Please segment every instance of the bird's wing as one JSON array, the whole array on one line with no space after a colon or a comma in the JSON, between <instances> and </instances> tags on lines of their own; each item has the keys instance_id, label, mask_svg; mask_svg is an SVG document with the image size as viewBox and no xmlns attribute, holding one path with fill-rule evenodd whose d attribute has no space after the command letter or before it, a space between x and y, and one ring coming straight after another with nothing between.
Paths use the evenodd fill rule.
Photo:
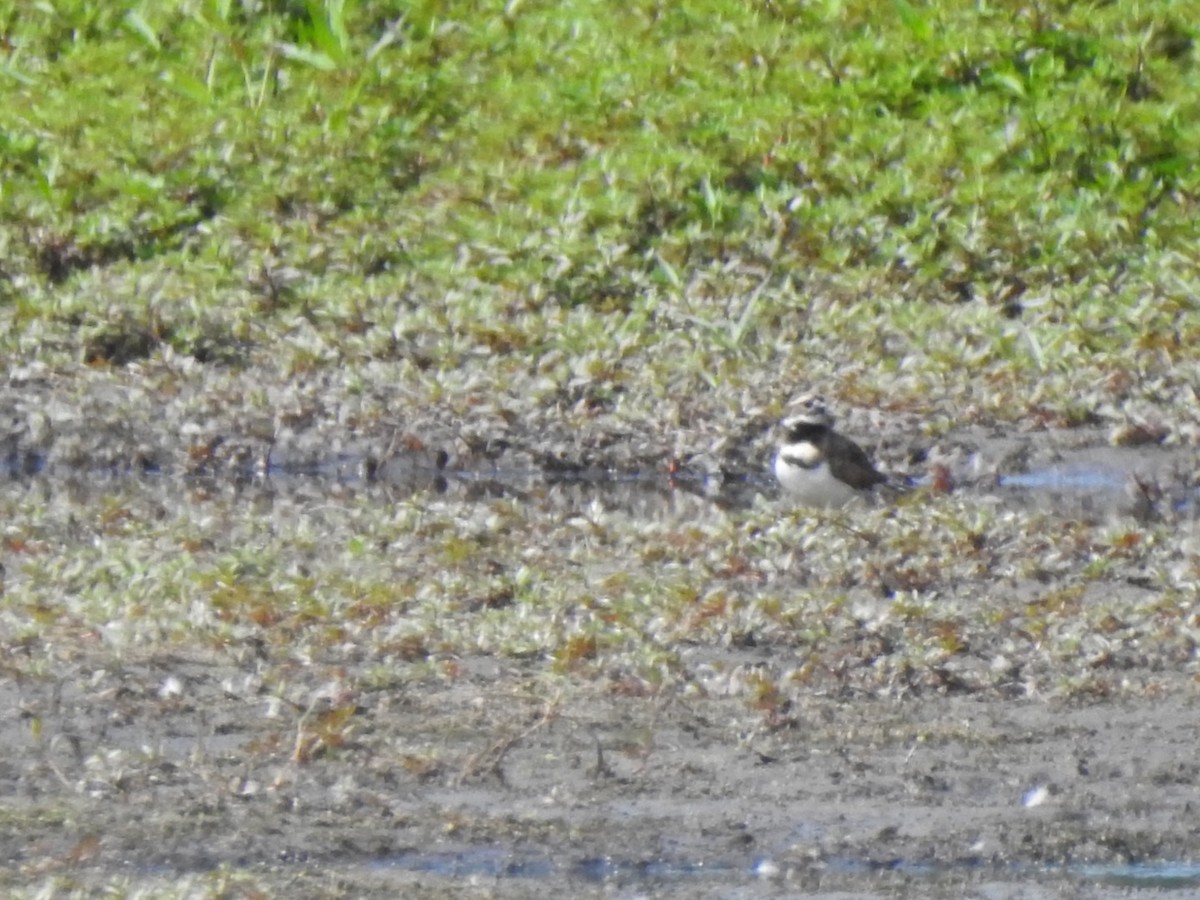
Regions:
<instances>
[{"instance_id":1,"label":"bird's wing","mask_svg":"<svg viewBox=\"0 0 1200 900\"><path fill-rule=\"evenodd\" d=\"M857 489L866 489L887 481L887 477L876 470L866 453L851 440L835 432L828 432L825 449L831 472L834 476Z\"/></svg>"}]
</instances>

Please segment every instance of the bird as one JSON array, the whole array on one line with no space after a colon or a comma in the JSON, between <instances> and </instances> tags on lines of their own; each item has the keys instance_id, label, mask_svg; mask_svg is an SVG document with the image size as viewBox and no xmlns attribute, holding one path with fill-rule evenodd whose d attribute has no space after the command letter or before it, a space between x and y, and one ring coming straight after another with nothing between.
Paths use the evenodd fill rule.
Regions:
<instances>
[{"instance_id":1,"label":"bird","mask_svg":"<svg viewBox=\"0 0 1200 900\"><path fill-rule=\"evenodd\" d=\"M804 394L789 404L787 413L780 423L781 438L773 463L774 474L783 489L801 503L814 507L842 507L857 498L870 496L876 486L888 481L888 477L878 471L860 446L834 430L834 420L824 399L819 394Z\"/></svg>"}]
</instances>

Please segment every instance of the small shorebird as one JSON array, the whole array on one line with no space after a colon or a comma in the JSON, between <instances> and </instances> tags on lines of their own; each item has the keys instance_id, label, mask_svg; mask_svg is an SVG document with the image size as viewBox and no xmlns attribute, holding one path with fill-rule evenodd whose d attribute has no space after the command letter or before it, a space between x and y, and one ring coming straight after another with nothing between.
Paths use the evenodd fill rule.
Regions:
<instances>
[{"instance_id":1,"label":"small shorebird","mask_svg":"<svg viewBox=\"0 0 1200 900\"><path fill-rule=\"evenodd\" d=\"M789 404L788 413L781 421L782 438L774 461L774 474L783 488L806 506L840 507L855 498L869 495L875 486L887 481L887 477L876 470L865 452L857 444L833 430L834 418L829 412L822 397L807 393Z\"/></svg>"}]
</instances>

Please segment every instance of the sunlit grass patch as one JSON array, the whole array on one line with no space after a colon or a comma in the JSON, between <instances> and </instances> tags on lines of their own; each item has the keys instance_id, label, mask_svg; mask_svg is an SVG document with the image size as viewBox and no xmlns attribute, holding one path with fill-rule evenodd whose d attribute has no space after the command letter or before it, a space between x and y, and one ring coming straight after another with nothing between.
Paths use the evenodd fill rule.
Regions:
<instances>
[{"instance_id":1,"label":"sunlit grass patch","mask_svg":"<svg viewBox=\"0 0 1200 900\"><path fill-rule=\"evenodd\" d=\"M634 5L620 14L585 3L550 10L534 4L483 13L460 5L393 16L377 4L316 3L277 12L240 13L232 3L153 11L41 11L12 23L10 69L20 77L7 113L9 221L32 237L16 272L69 298L77 272L173 256L186 277L219 261L244 283L272 269L295 271L302 310L338 303L337 288L312 291L324 270L373 277L394 268L420 274L423 305L466 277L504 294L553 289L539 305L590 303L619 310L650 282L677 289L713 266L727 274L713 286L726 292L747 266L855 284L857 272L909 304L974 298L1015 308L1024 295L1117 277L1140 257L1167 252L1190 228L1187 74L1195 56L1187 29L1168 7L1043 13L951 7L760 10L719 3L662 12ZM771 327L776 280L738 333ZM193 316L225 309L233 283L216 284ZM1037 339L1043 361L1055 354L1054 329ZM493 350L525 353L529 343L502 339ZM1136 301L1119 291L1107 315ZM269 318L293 305L268 301ZM28 307L53 317L55 303ZM98 100L79 105L74 90Z\"/></svg>"}]
</instances>

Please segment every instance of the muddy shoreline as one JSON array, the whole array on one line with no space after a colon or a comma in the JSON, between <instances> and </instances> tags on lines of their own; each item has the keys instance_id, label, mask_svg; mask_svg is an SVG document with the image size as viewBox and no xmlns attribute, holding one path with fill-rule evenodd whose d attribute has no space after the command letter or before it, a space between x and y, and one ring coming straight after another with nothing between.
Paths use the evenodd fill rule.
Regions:
<instances>
[{"instance_id":1,"label":"muddy shoreline","mask_svg":"<svg viewBox=\"0 0 1200 900\"><path fill-rule=\"evenodd\" d=\"M11 886L36 871L53 871L77 884L114 872L144 885L164 871L202 879L242 869L301 894L385 895L402 887L454 893L469 887L509 896L630 889L668 896L740 886L762 895L919 892L932 897L987 883L1060 885L1101 895L1131 863L1145 864L1148 879L1162 861L1189 862L1198 838L1193 809L1198 770L1192 752L1198 737L1194 685L1163 677L1148 697L1090 704L929 696L895 702L812 697L785 728L770 729L729 702L701 699L523 696L521 671L480 660L485 676L462 679L450 689L427 685L356 696L357 734L333 759L287 758L294 729L261 717L260 702L232 701L219 683L244 674L197 660L161 659L90 674L86 686L68 680L7 690L26 720L8 728L10 788L19 808L55 808L55 818L11 819L6 851ZM408 757L389 746L395 736L440 749L435 761ZM275 758L254 763L241 750L278 742ZM91 759L125 755L117 771L103 772ZM183 679L179 697L163 697L164 678ZM37 714L44 740L31 740L27 716Z\"/></svg>"},{"instance_id":2,"label":"muddy shoreline","mask_svg":"<svg viewBox=\"0 0 1200 900\"><path fill-rule=\"evenodd\" d=\"M332 439L336 415L253 428L243 407L222 411L206 422L165 414L128 421L125 401L89 419L80 405L20 395L6 447L7 593L7 657L4 784L11 803L1 847L11 891L52 880L65 889L260 889L296 896L611 894L805 896L1057 896L1128 896L1142 888L1194 888L1197 707L1195 448L1185 443L1113 447L1104 428L1018 432L977 427L923 439L898 415L870 448L896 476L917 484L915 500L815 526L787 508L762 473L770 448L766 415L715 443L708 424L676 433L546 428L535 439L415 414ZM515 544L480 537L479 578L444 594L441 612L407 612L409 594L387 596L357 631L316 613L288 611L297 598L276 592L244 621L229 592L273 575L242 550L278 530L285 562L313 592L363 571L418 572L439 534L473 535L485 517L509 516ZM56 600L93 591L86 567L106 564L102 549L141 536L194 556L180 571L215 569L187 607L193 622L157 621L160 594L142 598L148 629L121 604L106 613ZM648 664L573 638L543 652L536 639L481 653L449 630L520 612L514 633L599 609L627 587L625 569L647 582L646 613L630 636L669 624L680 636L651 638ZM561 544L566 606L520 600L520 573L539 541ZM907 521L932 516L967 522L966 537L946 537L947 573L929 567ZM682 598L663 580L726 542L737 546ZM343 553L398 509L413 519L356 562ZM927 490L932 465L947 465L956 489L946 496ZM301 554L287 530L309 520L320 541ZM850 556L823 555L819 533L851 541ZM1054 478L1078 471L1105 474L1100 488ZM1006 489L1001 479L1021 472L1050 480ZM638 556L637 527L666 542ZM137 564L112 569L136 597ZM1056 528L1083 550L1068 561ZM775 591L760 614L741 610ZM1158 492L1139 506L1139 483Z\"/></svg>"}]
</instances>

